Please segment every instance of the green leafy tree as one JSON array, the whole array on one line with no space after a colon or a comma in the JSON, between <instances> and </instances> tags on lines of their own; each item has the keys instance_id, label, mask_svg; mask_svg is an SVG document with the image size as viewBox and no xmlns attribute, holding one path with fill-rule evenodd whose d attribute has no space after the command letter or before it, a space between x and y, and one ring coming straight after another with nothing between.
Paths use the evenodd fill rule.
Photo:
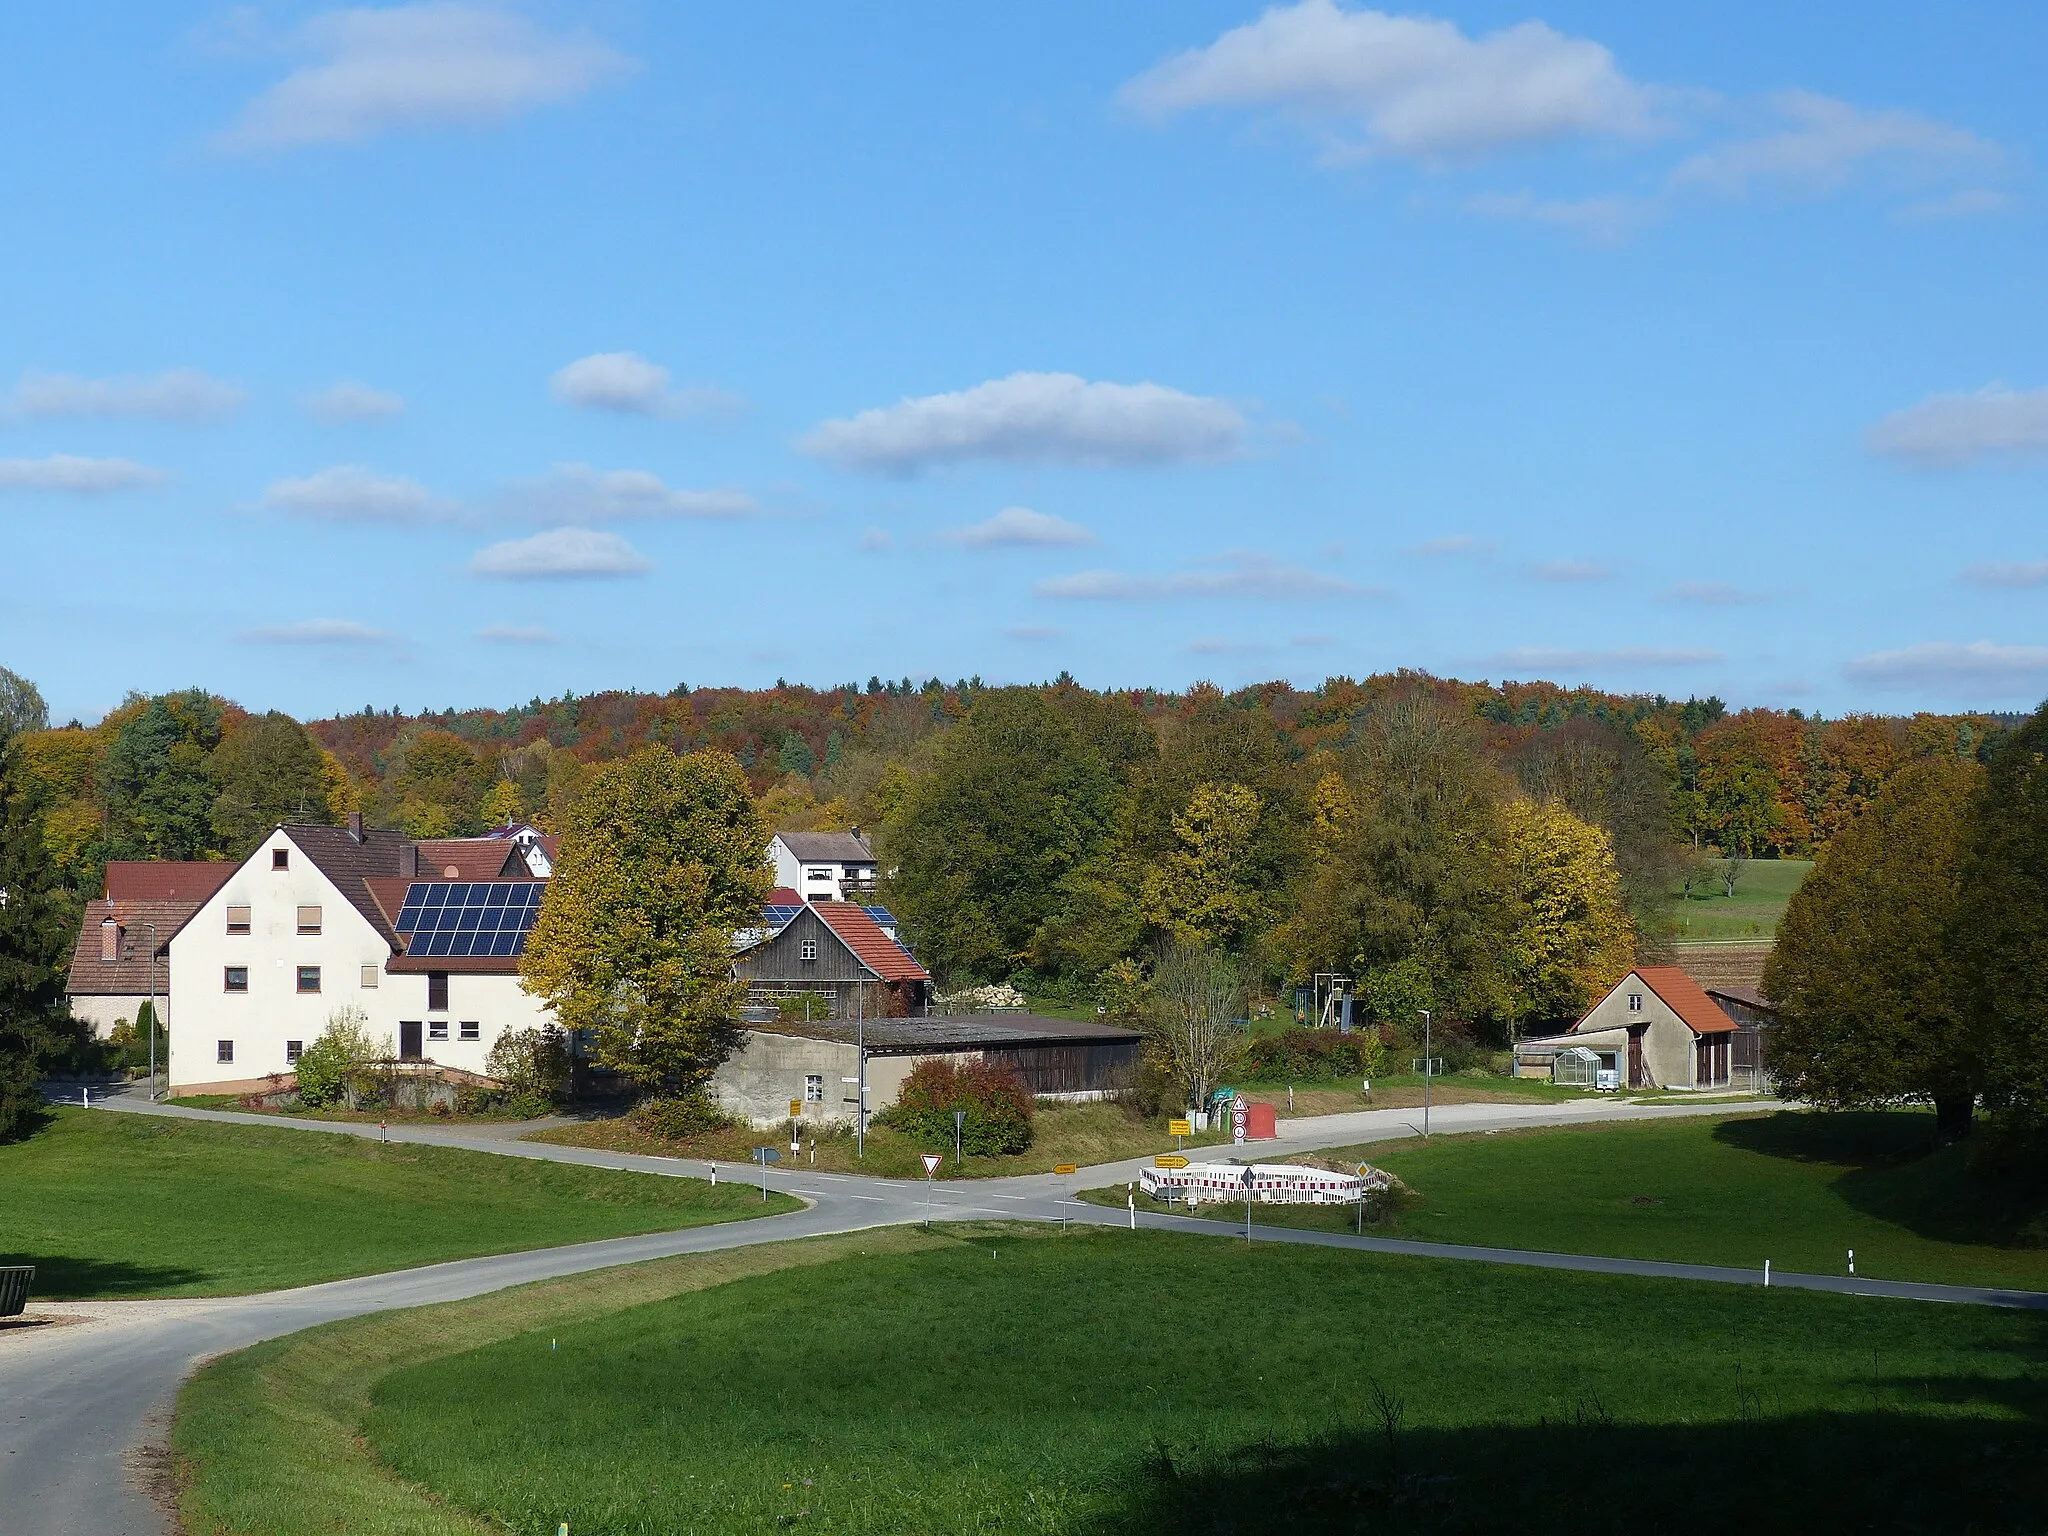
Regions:
<instances>
[{"instance_id":1,"label":"green leafy tree","mask_svg":"<svg viewBox=\"0 0 2048 1536\"><path fill-rule=\"evenodd\" d=\"M1957 960L1964 978L1967 1007L1983 1023L1987 1097L1997 1118L2031 1141L2041 1162L2048 1166L2048 704L2044 706L1990 754L1982 793L1964 841L1955 933Z\"/></svg>"},{"instance_id":2,"label":"green leafy tree","mask_svg":"<svg viewBox=\"0 0 2048 1536\"><path fill-rule=\"evenodd\" d=\"M49 723L47 707L39 691L31 681L4 667L0 667L0 747L23 733L47 730Z\"/></svg>"},{"instance_id":3,"label":"green leafy tree","mask_svg":"<svg viewBox=\"0 0 2048 1536\"><path fill-rule=\"evenodd\" d=\"M567 1040L563 1032L552 1024L502 1032L486 1057L486 1073L503 1083L515 1109L535 1114L545 1113L565 1090L570 1080L571 1063Z\"/></svg>"},{"instance_id":4,"label":"green leafy tree","mask_svg":"<svg viewBox=\"0 0 2048 1536\"><path fill-rule=\"evenodd\" d=\"M18 748L12 742L0 746L0 1140L19 1132L38 1102L36 1083L43 1066L80 1037L63 1004L65 972L74 933L74 909L43 837L41 805L31 786L23 782Z\"/></svg>"},{"instance_id":5,"label":"green leafy tree","mask_svg":"<svg viewBox=\"0 0 2048 1536\"><path fill-rule=\"evenodd\" d=\"M1765 969L1764 988L1781 1012L1769 1044L1782 1095L1832 1107L1880 1105L1917 1097L1934 1100L1939 1134L1952 1138L1969 1132L1974 1101L1984 1082L1983 1044L1965 997L1955 940L1970 803L1983 772L1974 762L1950 758L1922 761L1901 771L1858 820L1836 837L1790 902Z\"/></svg>"},{"instance_id":6,"label":"green leafy tree","mask_svg":"<svg viewBox=\"0 0 2048 1536\"><path fill-rule=\"evenodd\" d=\"M684 1097L698 1095L739 1041L745 988L731 973L734 931L757 923L772 880L765 860L767 836L739 765L723 751L678 757L664 747L647 747L596 772L570 814L558 860L522 962L522 986L548 1003L564 1029L589 1032L597 1061L655 1092Z\"/></svg>"},{"instance_id":7,"label":"green leafy tree","mask_svg":"<svg viewBox=\"0 0 2048 1536\"><path fill-rule=\"evenodd\" d=\"M229 858L244 858L279 822L329 824L329 782L324 755L296 720L276 711L246 719L225 733L207 764L220 789L211 811L211 825L221 848Z\"/></svg>"},{"instance_id":8,"label":"green leafy tree","mask_svg":"<svg viewBox=\"0 0 2048 1536\"><path fill-rule=\"evenodd\" d=\"M1105 843L1114 824L1120 789L1116 776L1068 718L1041 691L1003 688L982 693L965 720L938 741L929 771L915 781L885 832L886 860L896 865L887 897L923 962L945 978L1006 976L1025 957L1041 924L1063 907L1062 882Z\"/></svg>"},{"instance_id":9,"label":"green leafy tree","mask_svg":"<svg viewBox=\"0 0 2048 1536\"><path fill-rule=\"evenodd\" d=\"M1739 758L1704 761L1700 769L1700 789L1703 819L1722 850L1750 857L1766 849L1781 821L1778 774L1768 765L1757 761Z\"/></svg>"},{"instance_id":10,"label":"green leafy tree","mask_svg":"<svg viewBox=\"0 0 2048 1536\"><path fill-rule=\"evenodd\" d=\"M500 778L487 795L481 807L480 816L486 828L500 827L519 820L522 807L520 792L517 785L509 778Z\"/></svg>"},{"instance_id":11,"label":"green leafy tree","mask_svg":"<svg viewBox=\"0 0 2048 1536\"><path fill-rule=\"evenodd\" d=\"M332 1012L322 1033L303 1050L295 1068L299 1097L307 1107L318 1108L346 1102L351 1108L375 1089L376 1081L375 1064L389 1060L394 1054L389 1036L380 1041L370 1033L367 1015L359 1008L349 1004Z\"/></svg>"},{"instance_id":12,"label":"green leafy tree","mask_svg":"<svg viewBox=\"0 0 2048 1536\"><path fill-rule=\"evenodd\" d=\"M220 790L210 768L211 755L221 740L224 712L219 701L199 689L130 702L141 706L120 725L101 765L101 795L107 818L107 858L161 859L199 859L220 849L211 816Z\"/></svg>"},{"instance_id":13,"label":"green leafy tree","mask_svg":"<svg viewBox=\"0 0 2048 1536\"><path fill-rule=\"evenodd\" d=\"M482 830L480 810L493 773L462 738L447 731L430 730L419 733L404 747L402 766L395 783L400 806L400 821L411 837L472 835Z\"/></svg>"}]
</instances>

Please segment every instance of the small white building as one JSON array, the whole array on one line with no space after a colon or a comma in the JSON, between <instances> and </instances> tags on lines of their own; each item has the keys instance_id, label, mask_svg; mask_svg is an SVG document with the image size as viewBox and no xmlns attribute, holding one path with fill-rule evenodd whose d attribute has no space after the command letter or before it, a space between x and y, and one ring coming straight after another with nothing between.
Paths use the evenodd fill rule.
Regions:
<instances>
[{"instance_id":1,"label":"small white building","mask_svg":"<svg viewBox=\"0 0 2048 1536\"><path fill-rule=\"evenodd\" d=\"M545 883L526 873L524 855L505 840L469 859L446 840L419 845L394 832L367 830L353 817L350 827L279 826L168 939L168 973L179 1004L171 1029L170 1082L174 1094L253 1092L294 1069L299 1055L343 1008L359 1008L373 1037L386 1040L397 1058L483 1073L490 1048L502 1033L544 1023L548 1011L519 987L518 962ZM467 863L469 873L516 866L517 875L459 880ZM438 866L421 857L424 850L443 859Z\"/></svg>"},{"instance_id":2,"label":"small white building","mask_svg":"<svg viewBox=\"0 0 2048 1536\"><path fill-rule=\"evenodd\" d=\"M1626 974L1565 1035L1525 1039L1516 1046L1516 1075L1559 1078L1559 1060L1566 1052L1564 1077L1572 1079L1591 1071L1595 1086L1626 1089L1667 1088L1685 1090L1723 1088L1730 1084L1734 1042L1739 1028L1689 974L1675 966L1638 966Z\"/></svg>"},{"instance_id":3,"label":"small white building","mask_svg":"<svg viewBox=\"0 0 2048 1536\"><path fill-rule=\"evenodd\" d=\"M770 841L768 853L777 886L794 890L804 902L856 900L874 888L878 875L873 849L857 827L850 832L778 832Z\"/></svg>"}]
</instances>

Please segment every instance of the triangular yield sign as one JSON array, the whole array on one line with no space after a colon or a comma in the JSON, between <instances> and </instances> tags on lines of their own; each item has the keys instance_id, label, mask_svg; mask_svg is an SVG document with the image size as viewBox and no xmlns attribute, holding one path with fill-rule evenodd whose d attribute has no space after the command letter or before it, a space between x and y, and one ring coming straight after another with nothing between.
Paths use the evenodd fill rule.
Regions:
<instances>
[{"instance_id":1,"label":"triangular yield sign","mask_svg":"<svg viewBox=\"0 0 2048 1536\"><path fill-rule=\"evenodd\" d=\"M928 1178L934 1175L942 1159L939 1154L926 1153L922 1155L922 1161Z\"/></svg>"}]
</instances>

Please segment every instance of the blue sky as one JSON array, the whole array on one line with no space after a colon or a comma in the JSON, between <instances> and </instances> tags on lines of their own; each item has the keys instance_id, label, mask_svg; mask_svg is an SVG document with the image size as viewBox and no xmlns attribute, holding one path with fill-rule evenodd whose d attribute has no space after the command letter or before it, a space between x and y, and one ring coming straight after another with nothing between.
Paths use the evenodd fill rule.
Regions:
<instances>
[{"instance_id":1,"label":"blue sky","mask_svg":"<svg viewBox=\"0 0 2048 1536\"><path fill-rule=\"evenodd\" d=\"M2038 73L2048 16L2038 5L1471 4L1422 14L1333 4L726 6L591 4L189 7L79 2L15 18L0 77L0 518L8 552L0 662L39 681L58 718L94 718L127 691L198 684L290 713L502 703L564 691L912 675L1170 686L1416 667L1825 710L2033 706L2048 689L2048 352Z\"/></svg>"}]
</instances>

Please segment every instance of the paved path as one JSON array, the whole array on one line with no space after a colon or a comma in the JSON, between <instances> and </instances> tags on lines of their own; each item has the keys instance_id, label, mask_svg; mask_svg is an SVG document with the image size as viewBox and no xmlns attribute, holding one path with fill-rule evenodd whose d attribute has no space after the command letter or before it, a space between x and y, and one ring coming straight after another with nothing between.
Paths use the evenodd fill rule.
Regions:
<instances>
[{"instance_id":1,"label":"paved path","mask_svg":"<svg viewBox=\"0 0 2048 1536\"><path fill-rule=\"evenodd\" d=\"M1068 1178L1044 1175L924 1185L794 1167L771 1169L768 1182L809 1202L802 1212L745 1222L481 1258L244 1297L196 1300L80 1303L52 1309L77 1319L73 1325L0 1332L0 1524L9 1536L158 1536L165 1528L146 1491L141 1447L162 1444L178 1385L199 1360L312 1325L375 1311L460 1299L513 1285L650 1259L923 1220L928 1206L937 1219L1000 1218L1126 1224L1129 1214L1076 1201L1072 1191L1133 1179L1147 1158L1089 1169ZM1423 1243L1261 1227L1255 1240L1612 1273L1759 1285L1758 1271ZM1590 1100L1563 1105L1463 1104L1434 1110L1432 1129L1462 1132L1676 1117L1779 1106L1763 1104L1632 1105ZM512 1140L504 1127L391 1126L388 1139L672 1176L710 1177L707 1163ZM1282 1121L1280 1140L1257 1149L1276 1154L1419 1134L1420 1110L1399 1109ZM1859 1294L2009 1306L2048 1307L2048 1295L1780 1273L1776 1285ZM379 1127L187 1109L114 1095L105 1109L376 1138ZM1228 1238L1230 1229L1213 1222L1143 1214L1135 1224ZM1238 1148L1191 1149L1194 1160L1227 1160ZM724 1165L720 1177L759 1180L752 1165Z\"/></svg>"}]
</instances>

